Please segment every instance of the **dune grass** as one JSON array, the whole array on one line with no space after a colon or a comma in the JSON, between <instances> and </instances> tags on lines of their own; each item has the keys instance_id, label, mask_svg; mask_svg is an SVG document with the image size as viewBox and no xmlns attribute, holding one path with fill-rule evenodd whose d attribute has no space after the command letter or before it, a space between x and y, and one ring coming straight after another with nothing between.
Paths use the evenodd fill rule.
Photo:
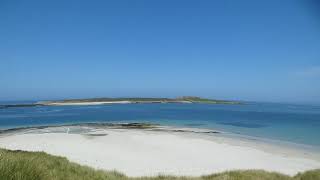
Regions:
<instances>
[{"instance_id":1,"label":"dune grass","mask_svg":"<svg viewBox=\"0 0 320 180\"><path fill-rule=\"evenodd\" d=\"M320 170L316 170L308 171L304 173L300 173L293 177L286 176L278 173L268 172L260 170L254 170L232 171L204 176L198 177L181 177L169 176L145 177L140 177L136 178L128 177L123 174L113 171L109 171L95 170L89 167L79 165L75 163L69 162L66 158L62 157L54 156L41 152L12 151L10 150L0 149L0 179L3 180L320 180Z\"/></svg>"}]
</instances>

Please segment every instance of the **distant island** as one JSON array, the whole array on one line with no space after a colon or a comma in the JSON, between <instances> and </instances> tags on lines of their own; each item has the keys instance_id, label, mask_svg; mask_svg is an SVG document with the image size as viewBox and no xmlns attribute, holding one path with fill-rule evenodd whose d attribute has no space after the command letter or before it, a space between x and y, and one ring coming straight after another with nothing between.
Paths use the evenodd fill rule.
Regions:
<instances>
[{"instance_id":1,"label":"distant island","mask_svg":"<svg viewBox=\"0 0 320 180\"><path fill-rule=\"evenodd\" d=\"M25 104L16 104L0 105L0 109L3 108L25 107L46 106L52 106L75 105L92 105L115 104L127 104L146 103L144 104L151 103L192 103L215 104L243 104L243 103L239 101L219 100L213 99L209 99L193 96L182 96L184 97L172 98L146 98L138 97L110 98L97 98L75 99L56 100L48 101L40 101L35 103Z\"/></svg>"},{"instance_id":2,"label":"distant island","mask_svg":"<svg viewBox=\"0 0 320 180\"><path fill-rule=\"evenodd\" d=\"M35 104L41 105L45 105L49 106L56 105L91 105L112 104L119 104L140 103L197 103L218 104L241 104L241 102L237 101L217 100L213 99L209 99L192 96L182 96L184 97L172 98L142 98L138 97L132 98L100 98L78 99L71 99L52 101L44 101L38 102Z\"/></svg>"}]
</instances>

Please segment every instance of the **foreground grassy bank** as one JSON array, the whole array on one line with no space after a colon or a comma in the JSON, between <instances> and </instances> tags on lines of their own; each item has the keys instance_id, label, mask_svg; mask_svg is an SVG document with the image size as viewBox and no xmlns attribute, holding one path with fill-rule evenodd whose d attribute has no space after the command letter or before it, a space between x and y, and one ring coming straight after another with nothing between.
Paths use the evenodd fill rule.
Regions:
<instances>
[{"instance_id":1,"label":"foreground grassy bank","mask_svg":"<svg viewBox=\"0 0 320 180\"><path fill-rule=\"evenodd\" d=\"M215 174L199 177L179 177L169 176L147 177L131 178L117 172L109 171L95 170L89 167L79 165L75 163L69 162L66 158L54 156L41 152L12 151L8 150L0 149L0 179L7 180L119 180L185 180L279 180L320 180L320 170L307 171L307 172L299 174L293 177L291 177L277 173L266 172L259 170L233 171Z\"/></svg>"}]
</instances>

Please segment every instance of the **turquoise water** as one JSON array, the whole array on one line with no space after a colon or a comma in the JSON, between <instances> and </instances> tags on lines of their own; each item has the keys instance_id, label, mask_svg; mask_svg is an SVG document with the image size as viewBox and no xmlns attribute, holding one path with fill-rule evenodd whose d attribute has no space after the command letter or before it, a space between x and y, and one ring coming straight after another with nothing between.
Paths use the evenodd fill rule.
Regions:
<instances>
[{"instance_id":1,"label":"turquoise water","mask_svg":"<svg viewBox=\"0 0 320 180\"><path fill-rule=\"evenodd\" d=\"M204 104L121 104L88 106L52 106L34 107L14 108L0 109L0 128L3 129L19 127L47 125L55 125L88 122L142 122L157 123L163 125L170 125L203 128L209 128L239 134L284 141L320 147L320 106L282 104L262 103L249 103L244 105L226 105Z\"/></svg>"}]
</instances>

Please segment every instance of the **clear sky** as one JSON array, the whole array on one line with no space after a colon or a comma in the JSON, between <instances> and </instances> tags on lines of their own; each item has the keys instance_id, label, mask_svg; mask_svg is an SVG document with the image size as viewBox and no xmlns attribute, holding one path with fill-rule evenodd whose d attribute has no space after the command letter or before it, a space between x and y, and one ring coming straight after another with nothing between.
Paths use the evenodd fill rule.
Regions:
<instances>
[{"instance_id":1,"label":"clear sky","mask_svg":"<svg viewBox=\"0 0 320 180\"><path fill-rule=\"evenodd\" d=\"M47 1L0 0L0 100L20 100L95 97L124 97L132 96L155 97L173 97L185 95L191 95L221 99L234 99L254 101L305 102L320 103L320 3L316 0L267 0L263 1L249 0L192 1L186 0L129 0L99 1L63 0Z\"/></svg>"}]
</instances>

